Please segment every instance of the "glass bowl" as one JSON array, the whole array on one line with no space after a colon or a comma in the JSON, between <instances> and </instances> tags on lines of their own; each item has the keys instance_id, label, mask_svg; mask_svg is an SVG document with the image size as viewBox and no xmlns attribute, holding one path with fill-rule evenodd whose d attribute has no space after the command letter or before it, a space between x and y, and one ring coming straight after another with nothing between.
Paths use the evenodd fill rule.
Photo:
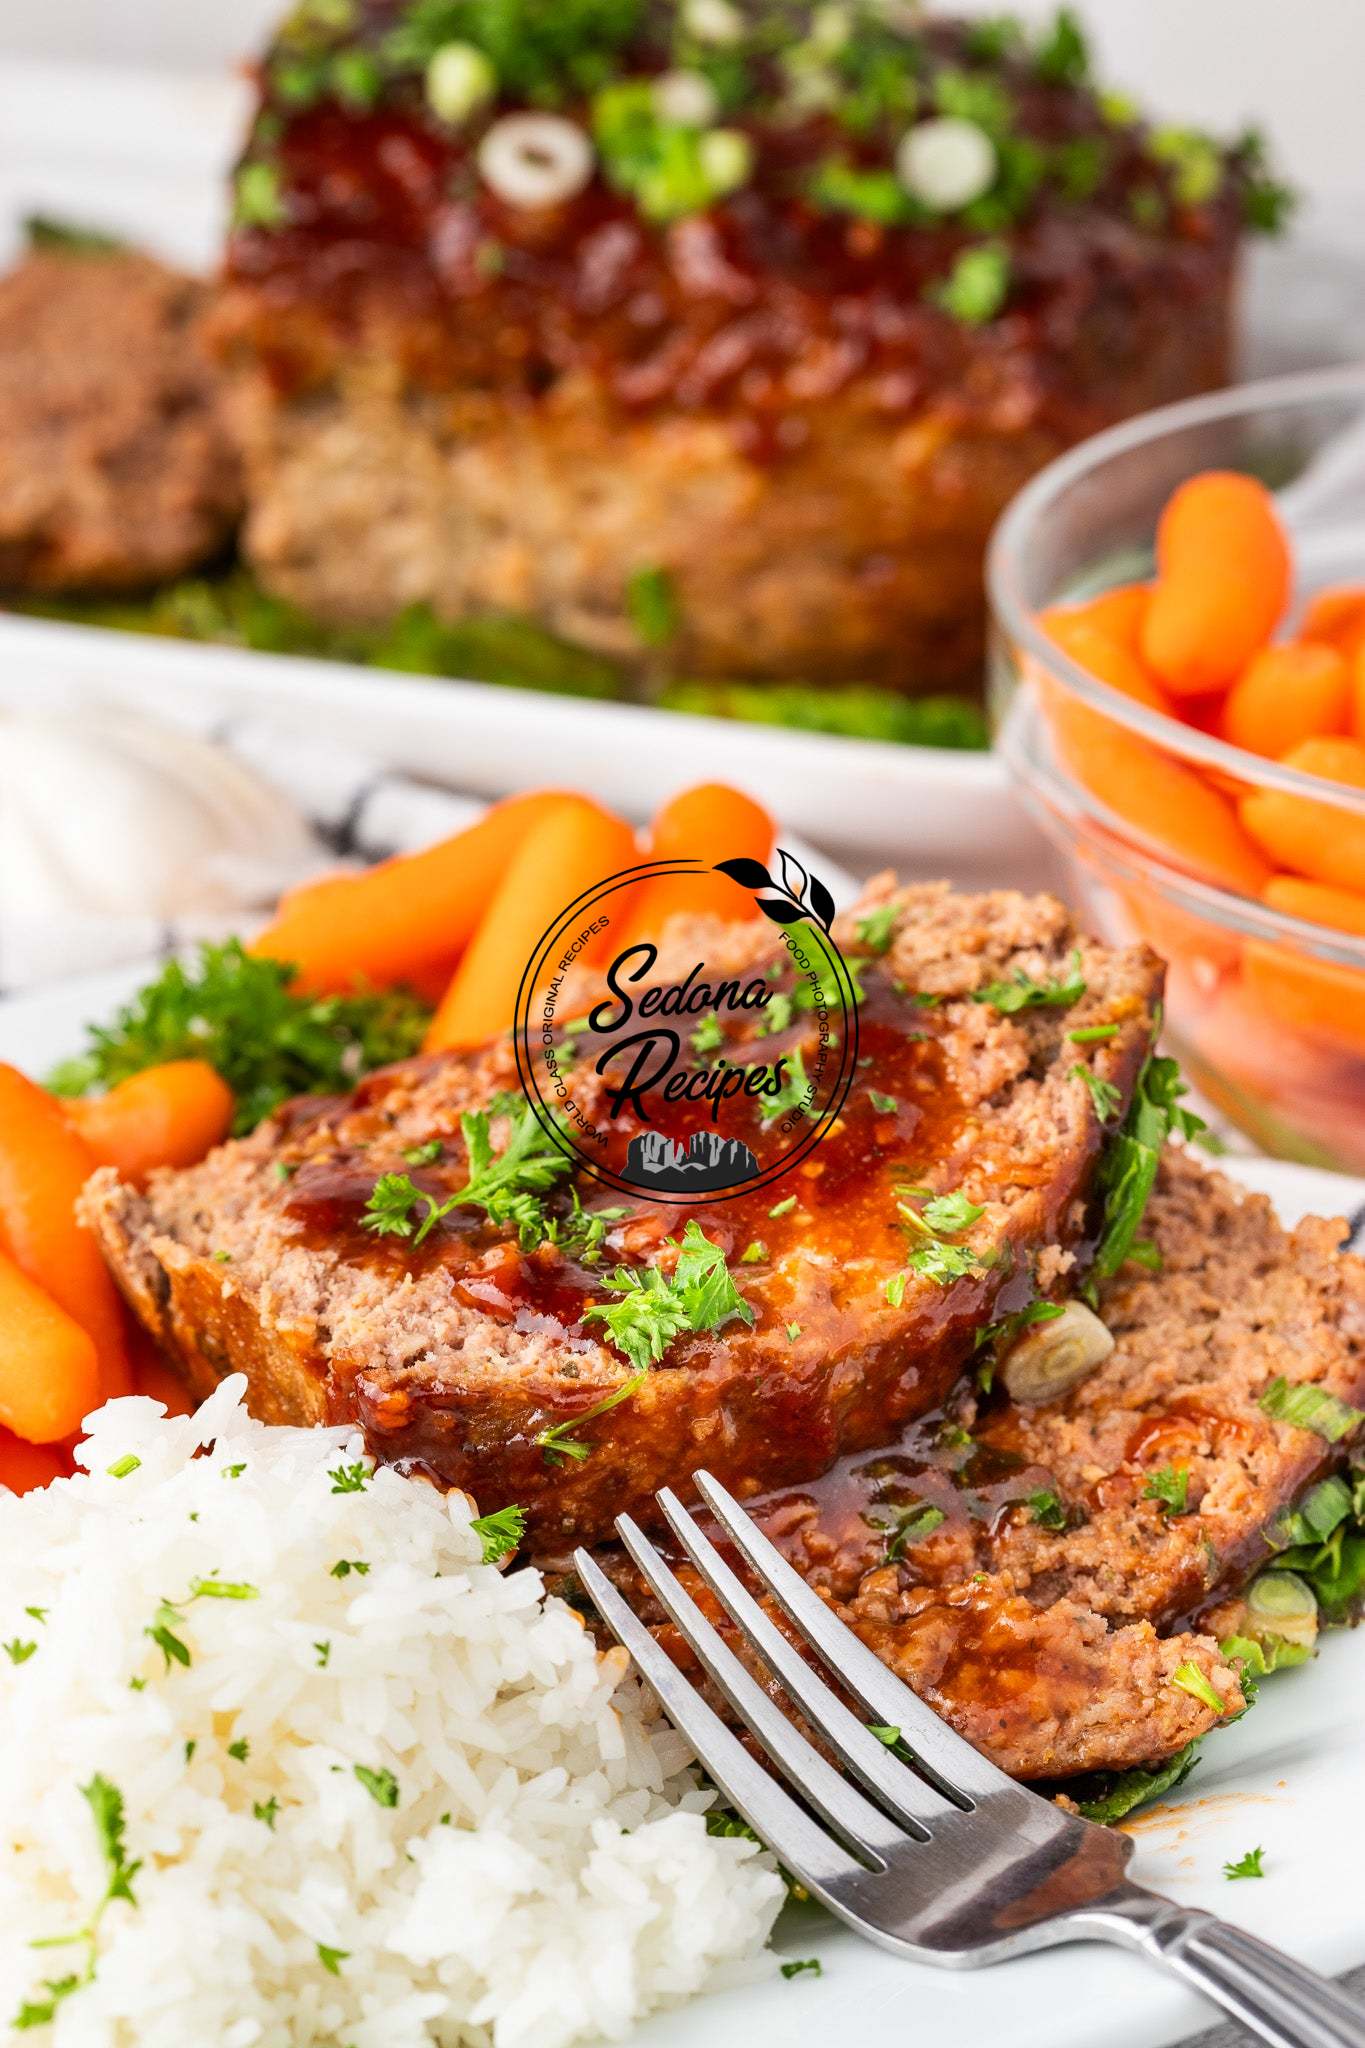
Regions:
<instances>
[{"instance_id":1,"label":"glass bowl","mask_svg":"<svg viewBox=\"0 0 1365 2048\"><path fill-rule=\"evenodd\" d=\"M1252 473L1273 490L1295 554L1291 625L1313 593L1337 584L1365 585L1365 368L1273 379L1160 410L1094 438L1044 470L1011 505L994 534L987 567L992 620L990 685L1001 750L1027 804L1066 859L1074 895L1095 929L1110 942L1146 941L1167 961L1166 1036L1201 1093L1263 1148L1282 1156L1365 1174L1365 791L1241 750L1201 724L1187 724L1114 691L1062 652L1039 623L1040 612L1153 574L1156 520L1173 489L1208 468ZM1277 872L1316 875L1362 849L1359 929L1332 928L1271 907L1260 894L1263 881L1229 846L1245 800L1271 792L1290 800L1304 857Z\"/></svg>"}]
</instances>

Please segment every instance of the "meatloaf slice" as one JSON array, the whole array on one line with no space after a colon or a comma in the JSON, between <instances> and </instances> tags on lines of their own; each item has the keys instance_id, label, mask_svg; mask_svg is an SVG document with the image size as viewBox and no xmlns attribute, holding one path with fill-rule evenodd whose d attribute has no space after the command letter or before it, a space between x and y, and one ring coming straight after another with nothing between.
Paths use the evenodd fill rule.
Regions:
<instances>
[{"instance_id":1,"label":"meatloaf slice","mask_svg":"<svg viewBox=\"0 0 1365 2048\"><path fill-rule=\"evenodd\" d=\"M591 1182L580 1191L590 1214L601 1209L606 1261L595 1264L550 1241L531 1249L473 1205L457 1206L420 1245L367 1231L362 1212L381 1174L405 1171L437 1198L464 1187L469 1159L460 1119L516 1084L510 1045L403 1064L368 1079L347 1102L301 1105L190 1171L155 1174L144 1194L103 1172L90 1185L85 1210L133 1307L200 1393L233 1368L247 1371L256 1412L274 1420L359 1419L377 1453L474 1491L485 1508L521 1503L541 1545L602 1536L622 1509L650 1515L654 1491L705 1464L742 1494L816 1477L843 1452L885 1441L948 1393L1001 1291L1078 1238L1101 1133L1082 1057L1126 1099L1149 1043L1161 976L1153 955L1111 952L1079 937L1059 903L1006 893L958 897L939 885L893 892L887 880L837 930L862 975L859 1070L836 1127L781 1183L700 1209L643 1199L624 1205ZM587 1309L610 1300L610 1263L671 1269L688 1218L725 1254L753 1323L681 1332L642 1379ZM940 1281L913 1269L901 1205L906 1180L929 1193L962 1192L981 1212L955 1241L972 1253L961 1274ZM708 937L707 964L781 963L774 988L795 971L770 926L757 922ZM797 1051L815 1025L796 1009L780 1029L726 1043L733 1062ZM972 997L1018 977L1073 998L1012 1009ZM574 1079L577 1099L622 1149L639 1123L608 1116L595 1075ZM678 980L697 956L696 936L680 933L661 972ZM1081 1049L1066 1034L1079 1024L1115 1027L1114 1036ZM576 1193L562 1184L544 1202L563 1231ZM490 1129L495 1151L507 1142L509 1115L496 1109Z\"/></svg>"},{"instance_id":2,"label":"meatloaf slice","mask_svg":"<svg viewBox=\"0 0 1365 2048\"><path fill-rule=\"evenodd\" d=\"M1353 1408L1365 1404L1365 1263L1337 1251L1345 1226L1316 1220L1285 1232L1266 1201L1169 1148L1144 1227L1160 1251L1160 1272L1124 1267L1099 1302L1117 1345L1107 1362L1063 1401L1020 1408L998 1387L982 1399L964 1389L951 1414L923 1423L887 1452L840 1463L817 1488L774 1498L758 1509L765 1528L867 1643L956 1727L1013 1775L1037 1780L1161 1762L1221 1717L1174 1679L1182 1665L1203 1673L1229 1712L1242 1704L1237 1678L1214 1638L1235 1631L1233 1596L1272 1552L1275 1520L1345 1449L1266 1413L1259 1401L1276 1378L1318 1386Z\"/></svg>"},{"instance_id":3,"label":"meatloaf slice","mask_svg":"<svg viewBox=\"0 0 1365 2048\"><path fill-rule=\"evenodd\" d=\"M39 252L0 280L0 590L42 592L136 590L182 573L223 550L241 514L243 489L237 443L228 425L224 378L200 348L198 326L206 291L198 282L134 252L81 255Z\"/></svg>"}]
</instances>

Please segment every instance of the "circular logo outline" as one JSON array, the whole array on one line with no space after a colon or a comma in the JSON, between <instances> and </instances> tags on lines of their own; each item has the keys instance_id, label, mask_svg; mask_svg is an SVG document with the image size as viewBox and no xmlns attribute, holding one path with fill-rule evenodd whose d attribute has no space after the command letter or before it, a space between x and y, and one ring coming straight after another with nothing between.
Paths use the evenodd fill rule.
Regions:
<instances>
[{"instance_id":1,"label":"circular logo outline","mask_svg":"<svg viewBox=\"0 0 1365 2048\"><path fill-rule=\"evenodd\" d=\"M779 848L783 880L775 882L760 864L752 861L712 862L681 856L663 861L638 863L593 883L556 914L536 941L518 984L512 1033L514 1056L522 1091L540 1127L598 1182L636 1201L654 1200L670 1206L699 1207L738 1198L772 1184L803 1162L828 1133L844 1107L856 1072L859 1053L859 1021L855 979L828 927L834 907L827 890ZM625 889L659 878L700 877L733 870L730 878L751 889L759 909L780 927L807 926L819 936L827 969L832 970L842 1023L838 1040L839 1062L826 1105L795 1145L758 1173L714 1189L654 1191L607 1166L576 1142L560 1107L542 1096L531 1045L535 1028L530 1009L547 963L589 909ZM822 897L826 912L792 894L785 881L789 866Z\"/></svg>"}]
</instances>

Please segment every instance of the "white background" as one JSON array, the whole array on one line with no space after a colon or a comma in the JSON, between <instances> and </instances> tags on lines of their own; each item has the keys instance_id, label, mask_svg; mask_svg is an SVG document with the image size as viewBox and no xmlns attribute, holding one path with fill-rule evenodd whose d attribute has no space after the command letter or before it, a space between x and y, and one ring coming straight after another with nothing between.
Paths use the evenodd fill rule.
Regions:
<instances>
[{"instance_id":1,"label":"white background","mask_svg":"<svg viewBox=\"0 0 1365 2048\"><path fill-rule=\"evenodd\" d=\"M1079 10L1090 27L1107 81L1137 94L1156 113L1230 131L1253 119L1273 131L1283 163L1294 182L1342 215L1353 200L1365 211L1365 0L1079 0ZM40 0L0 0L0 53L129 63L160 63L180 68L220 68L251 52L287 0ZM958 12L1049 15L1050 0L963 0Z\"/></svg>"}]
</instances>

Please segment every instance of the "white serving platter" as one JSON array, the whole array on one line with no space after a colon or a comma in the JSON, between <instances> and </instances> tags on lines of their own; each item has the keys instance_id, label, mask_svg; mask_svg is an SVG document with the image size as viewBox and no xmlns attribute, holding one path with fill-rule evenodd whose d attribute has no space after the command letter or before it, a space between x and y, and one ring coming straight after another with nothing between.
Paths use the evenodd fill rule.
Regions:
<instances>
[{"instance_id":1,"label":"white serving platter","mask_svg":"<svg viewBox=\"0 0 1365 2048\"><path fill-rule=\"evenodd\" d=\"M1359 1879L1359 1843L1365 1839L1365 1771L1361 1767L1360 1699L1365 1692L1365 1631L1329 1633L1315 1661L1268 1681L1248 1718L1210 1738L1193 1777L1174 1799L1135 1819L1134 1877L1177 1900L1222 1914L1328 1973L1365 1963L1365 1909ZM819 1956L823 1975L772 1976L652 2020L633 2037L639 2048L748 2048L755 2040L809 2048L853 2041L919 2041L940 2048L995 2040L1019 2048L1159 2048L1205 2030L1216 2016L1163 1972L1113 1949L1080 1945L961 1975L899 1960L872 1947L813 1910L788 1912L779 1927L777 1945L788 1958ZM0 1003L0 1057L36 1074L81 1048L85 1022L105 1016L145 978L145 969L123 969ZM1231 1159L1226 1170L1271 1195L1286 1223L1307 1213L1353 1215L1365 1201L1365 1183L1307 1168L1256 1159ZM1230 1884L1221 1867L1257 1845L1265 1850L1265 1878Z\"/></svg>"}]
</instances>

